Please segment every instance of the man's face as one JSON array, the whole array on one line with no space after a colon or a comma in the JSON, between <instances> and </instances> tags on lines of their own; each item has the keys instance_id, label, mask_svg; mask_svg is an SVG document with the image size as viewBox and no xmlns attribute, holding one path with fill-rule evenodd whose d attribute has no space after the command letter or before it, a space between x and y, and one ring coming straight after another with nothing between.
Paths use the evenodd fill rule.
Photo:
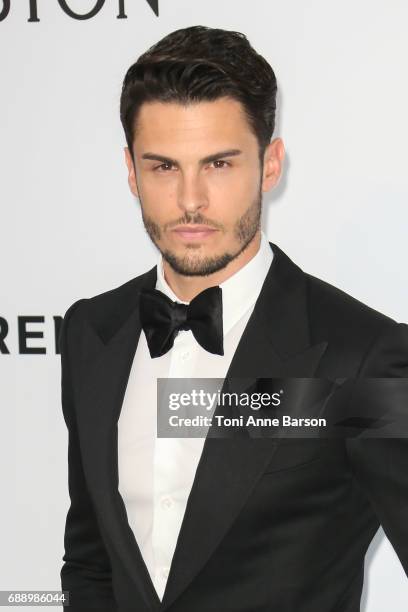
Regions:
<instances>
[{"instance_id":1,"label":"man's face","mask_svg":"<svg viewBox=\"0 0 408 612\"><path fill-rule=\"evenodd\" d=\"M259 230L263 192L270 188L278 178L275 160L280 139L276 139L268 148L264 164L260 165L258 142L250 127L239 102L229 98L221 98L215 101L194 103L184 106L178 103L149 102L142 105L137 121L137 128L133 144L134 166L128 148L125 149L131 190L140 200L143 221L148 234L165 259L177 273L185 275L207 275L222 269L250 244Z\"/></svg>"}]
</instances>

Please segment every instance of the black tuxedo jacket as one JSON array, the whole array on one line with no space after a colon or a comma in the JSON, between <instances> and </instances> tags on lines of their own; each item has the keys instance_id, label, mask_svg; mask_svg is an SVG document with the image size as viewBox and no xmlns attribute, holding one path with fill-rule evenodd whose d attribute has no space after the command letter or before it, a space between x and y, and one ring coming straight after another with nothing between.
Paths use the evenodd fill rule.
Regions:
<instances>
[{"instance_id":1,"label":"black tuxedo jacket","mask_svg":"<svg viewBox=\"0 0 408 612\"><path fill-rule=\"evenodd\" d=\"M70 505L66 521L61 587L70 592L70 611L98 610L148 612L359 612L365 553L381 523L407 574L408 568L408 439L255 439L249 435L222 439L207 437L181 527L163 601L158 598L130 526L118 487L117 424L141 328L137 312L140 288L156 286L156 267L109 292L75 302L66 312L60 334L63 415L69 432L68 462ZM231 363L227 377L322 377L333 379L348 377L408 377L408 326L384 316L332 286L302 271L272 242L274 258L260 294Z\"/></svg>"}]
</instances>

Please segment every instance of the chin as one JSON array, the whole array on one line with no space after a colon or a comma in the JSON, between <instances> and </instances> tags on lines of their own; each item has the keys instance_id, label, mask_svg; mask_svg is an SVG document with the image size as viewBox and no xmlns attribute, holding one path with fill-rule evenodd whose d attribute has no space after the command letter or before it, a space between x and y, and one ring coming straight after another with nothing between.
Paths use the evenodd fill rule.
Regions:
<instances>
[{"instance_id":1,"label":"chin","mask_svg":"<svg viewBox=\"0 0 408 612\"><path fill-rule=\"evenodd\" d=\"M177 274L188 276L208 276L225 268L235 257L226 251L219 254L210 253L210 254L201 253L196 256L191 256L191 250L184 249L184 252L178 253L171 250L166 250L162 251L163 258Z\"/></svg>"}]
</instances>

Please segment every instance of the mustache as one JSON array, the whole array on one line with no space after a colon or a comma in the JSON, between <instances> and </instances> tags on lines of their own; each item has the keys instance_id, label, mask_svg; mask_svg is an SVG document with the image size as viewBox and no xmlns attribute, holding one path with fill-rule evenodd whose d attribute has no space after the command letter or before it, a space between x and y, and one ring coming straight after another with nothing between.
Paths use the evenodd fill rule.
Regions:
<instances>
[{"instance_id":1,"label":"mustache","mask_svg":"<svg viewBox=\"0 0 408 612\"><path fill-rule=\"evenodd\" d=\"M205 225L215 229L223 229L222 225L214 221L209 220L200 213L185 213L181 218L175 221L165 224L164 230L171 229L180 225L196 224Z\"/></svg>"}]
</instances>

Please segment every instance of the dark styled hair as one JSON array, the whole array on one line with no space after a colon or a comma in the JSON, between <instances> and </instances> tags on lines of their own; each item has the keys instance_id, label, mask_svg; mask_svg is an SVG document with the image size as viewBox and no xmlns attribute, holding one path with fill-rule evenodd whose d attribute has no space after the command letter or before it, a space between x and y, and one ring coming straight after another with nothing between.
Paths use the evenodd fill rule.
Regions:
<instances>
[{"instance_id":1,"label":"dark styled hair","mask_svg":"<svg viewBox=\"0 0 408 612\"><path fill-rule=\"evenodd\" d=\"M137 126L138 113L143 103L151 101L189 103L214 100L226 96L241 102L248 121L258 141L261 160L274 131L277 87L275 75L272 68L266 60L253 49L245 35L239 32L200 26L194 26L177 30L167 35L143 53L127 71L123 83L120 101L120 117L125 133L127 144L133 158L132 146Z\"/></svg>"}]
</instances>

